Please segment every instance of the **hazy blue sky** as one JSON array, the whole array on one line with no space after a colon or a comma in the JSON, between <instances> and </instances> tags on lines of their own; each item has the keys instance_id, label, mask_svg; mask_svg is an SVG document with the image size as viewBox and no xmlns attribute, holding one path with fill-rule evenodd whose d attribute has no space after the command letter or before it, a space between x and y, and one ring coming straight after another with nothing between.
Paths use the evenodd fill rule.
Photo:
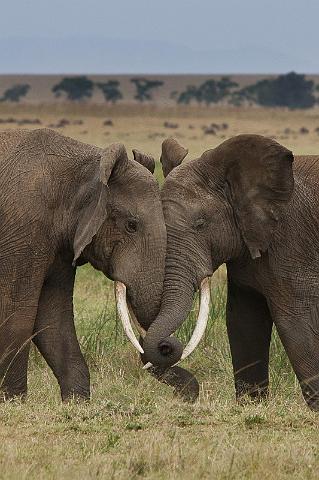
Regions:
<instances>
[{"instance_id":1,"label":"hazy blue sky","mask_svg":"<svg viewBox=\"0 0 319 480\"><path fill-rule=\"evenodd\" d=\"M319 73L319 0L113 0L11 0L2 3L0 21L0 73L82 73L234 73L257 72L261 73L284 72L291 70L310 73Z\"/></svg>"}]
</instances>

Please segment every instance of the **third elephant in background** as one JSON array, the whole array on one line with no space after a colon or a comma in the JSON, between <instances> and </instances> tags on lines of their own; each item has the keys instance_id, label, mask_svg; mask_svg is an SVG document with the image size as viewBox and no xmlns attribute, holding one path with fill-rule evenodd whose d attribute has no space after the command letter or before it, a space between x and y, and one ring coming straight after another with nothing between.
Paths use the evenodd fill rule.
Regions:
<instances>
[{"instance_id":1,"label":"third elephant in background","mask_svg":"<svg viewBox=\"0 0 319 480\"><path fill-rule=\"evenodd\" d=\"M228 277L227 328L231 350L237 398L247 393L254 397L267 395L269 376L268 370L270 341L273 324L275 324L301 387L304 398L311 408L319 411L319 156L293 156L292 152L272 139L257 135L239 135L223 142L217 148L204 152L200 158L181 163L188 152L172 138L163 142L161 159L166 177L162 192L163 211L167 230L167 249L163 296L159 314L150 327L144 340L145 360L163 368L175 364L181 357L183 348L179 341L170 336L184 321L191 308L194 294L201 285L221 264L226 263Z\"/></svg>"}]
</instances>

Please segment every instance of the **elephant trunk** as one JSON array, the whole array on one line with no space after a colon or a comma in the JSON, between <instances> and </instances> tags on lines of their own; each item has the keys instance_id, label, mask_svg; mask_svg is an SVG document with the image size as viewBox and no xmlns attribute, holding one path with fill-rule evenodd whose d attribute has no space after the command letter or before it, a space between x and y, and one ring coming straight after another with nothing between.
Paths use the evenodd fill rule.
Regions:
<instances>
[{"instance_id":1,"label":"elephant trunk","mask_svg":"<svg viewBox=\"0 0 319 480\"><path fill-rule=\"evenodd\" d=\"M173 365L180 360L183 352L183 346L180 341L170 335L174 333L186 318L192 306L193 298L194 294L197 289L197 280L194 275L195 270L187 257L182 264L181 250L178 245L174 245L174 238L170 235L169 247L167 252L165 272L164 288L160 312L155 320L150 326L145 337L143 344L145 354L145 358L155 366L163 368L167 368Z\"/></svg>"},{"instance_id":2,"label":"elephant trunk","mask_svg":"<svg viewBox=\"0 0 319 480\"><path fill-rule=\"evenodd\" d=\"M174 333L183 322L192 306L194 292L194 288L183 289L179 290L172 288L170 298L163 301L164 305L161 309L159 314L148 330L144 340L144 350L146 359L155 366L159 366L163 368L170 367L179 361L183 352L183 346L179 340L174 337L169 336ZM165 288L171 288L166 286Z\"/></svg>"}]
</instances>

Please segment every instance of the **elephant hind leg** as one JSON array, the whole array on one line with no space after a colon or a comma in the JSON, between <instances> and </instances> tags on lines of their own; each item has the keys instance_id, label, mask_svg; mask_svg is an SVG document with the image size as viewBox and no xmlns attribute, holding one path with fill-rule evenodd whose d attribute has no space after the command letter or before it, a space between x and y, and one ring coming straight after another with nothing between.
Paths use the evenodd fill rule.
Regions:
<instances>
[{"instance_id":1,"label":"elephant hind leg","mask_svg":"<svg viewBox=\"0 0 319 480\"><path fill-rule=\"evenodd\" d=\"M27 308L22 310L18 309L15 313L8 316L7 320L3 321L0 327L0 350L1 354L0 363L0 386L2 394L2 399L7 400L17 396L24 397L27 392L27 369L30 345L32 338L33 328L36 312L36 308Z\"/></svg>"},{"instance_id":2,"label":"elephant hind leg","mask_svg":"<svg viewBox=\"0 0 319 480\"><path fill-rule=\"evenodd\" d=\"M289 311L288 307L279 311L275 311L274 320L281 340L300 384L304 398L308 405L312 410L319 411L319 302L313 304L310 308L305 305L295 305L294 311L289 315L282 313ZM289 304L294 305L293 298Z\"/></svg>"}]
</instances>

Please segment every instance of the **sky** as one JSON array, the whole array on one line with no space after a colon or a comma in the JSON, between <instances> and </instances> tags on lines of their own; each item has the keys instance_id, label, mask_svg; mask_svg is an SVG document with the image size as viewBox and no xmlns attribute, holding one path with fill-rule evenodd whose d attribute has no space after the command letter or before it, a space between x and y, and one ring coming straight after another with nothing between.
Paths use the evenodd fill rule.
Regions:
<instances>
[{"instance_id":1,"label":"sky","mask_svg":"<svg viewBox=\"0 0 319 480\"><path fill-rule=\"evenodd\" d=\"M292 70L302 73L319 73L319 0L100 0L9 0L1 3L0 28L0 73L200 73L285 73Z\"/></svg>"}]
</instances>

